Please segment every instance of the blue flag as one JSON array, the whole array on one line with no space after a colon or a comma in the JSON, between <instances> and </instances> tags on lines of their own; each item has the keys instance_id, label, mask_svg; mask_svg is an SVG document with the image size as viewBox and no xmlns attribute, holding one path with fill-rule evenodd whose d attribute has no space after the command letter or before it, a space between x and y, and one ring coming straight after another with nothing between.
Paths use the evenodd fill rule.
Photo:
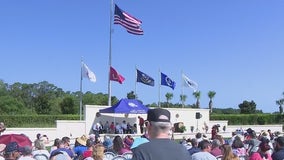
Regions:
<instances>
[{"instance_id":1,"label":"blue flag","mask_svg":"<svg viewBox=\"0 0 284 160\"><path fill-rule=\"evenodd\" d=\"M146 74L142 72L137 69L136 68L137 72L137 82L140 82L147 85L154 86L154 79Z\"/></svg>"},{"instance_id":2,"label":"blue flag","mask_svg":"<svg viewBox=\"0 0 284 160\"><path fill-rule=\"evenodd\" d=\"M168 76L161 72L161 85L167 86L173 89L173 91L176 85L176 83L168 77Z\"/></svg>"}]
</instances>

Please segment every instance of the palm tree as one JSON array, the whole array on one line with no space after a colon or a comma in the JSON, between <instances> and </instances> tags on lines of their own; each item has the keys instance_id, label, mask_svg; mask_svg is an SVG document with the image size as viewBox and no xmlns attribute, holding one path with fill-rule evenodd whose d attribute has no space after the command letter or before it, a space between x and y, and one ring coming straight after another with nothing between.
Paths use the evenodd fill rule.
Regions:
<instances>
[{"instance_id":1,"label":"palm tree","mask_svg":"<svg viewBox=\"0 0 284 160\"><path fill-rule=\"evenodd\" d=\"M184 107L184 103L186 100L187 96L182 94L180 96L180 100L182 103L182 107Z\"/></svg>"},{"instance_id":2,"label":"palm tree","mask_svg":"<svg viewBox=\"0 0 284 160\"><path fill-rule=\"evenodd\" d=\"M210 113L212 113L213 109L212 111L213 107L213 101L212 100L216 94L216 92L214 91L209 91L208 94L209 100L210 98L209 105Z\"/></svg>"},{"instance_id":3,"label":"palm tree","mask_svg":"<svg viewBox=\"0 0 284 160\"><path fill-rule=\"evenodd\" d=\"M279 105L279 111L281 115L283 113L283 109L282 105L284 104L284 99L279 99L281 100L276 100L276 104Z\"/></svg>"},{"instance_id":4,"label":"palm tree","mask_svg":"<svg viewBox=\"0 0 284 160\"><path fill-rule=\"evenodd\" d=\"M130 99L137 99L137 95L135 95L134 91L130 91L132 92L127 93L127 98Z\"/></svg>"},{"instance_id":5,"label":"palm tree","mask_svg":"<svg viewBox=\"0 0 284 160\"><path fill-rule=\"evenodd\" d=\"M173 93L166 93L165 97L166 97L168 108L169 106L169 102L173 97Z\"/></svg>"},{"instance_id":6,"label":"palm tree","mask_svg":"<svg viewBox=\"0 0 284 160\"><path fill-rule=\"evenodd\" d=\"M200 108L200 104L199 100L201 96L201 92L199 91L195 91L197 92L193 92L193 95L196 99L196 107L199 108Z\"/></svg>"}]
</instances>

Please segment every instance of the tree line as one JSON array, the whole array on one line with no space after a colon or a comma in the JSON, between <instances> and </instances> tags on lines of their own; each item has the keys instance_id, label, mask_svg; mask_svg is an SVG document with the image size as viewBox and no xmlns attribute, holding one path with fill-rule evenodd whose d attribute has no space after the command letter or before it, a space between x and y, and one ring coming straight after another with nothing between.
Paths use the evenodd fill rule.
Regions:
<instances>
[{"instance_id":1,"label":"tree line","mask_svg":"<svg viewBox=\"0 0 284 160\"><path fill-rule=\"evenodd\" d=\"M1 80L0 81L0 114L5 115L11 115L24 114L28 115L37 114L49 114L53 115L64 114L79 114L79 109L81 92L79 91L74 92L66 91L46 81L35 83L30 84L17 82L13 84L8 84ZM230 108L220 109L222 108L213 107L213 99L217 93L214 91L210 91L206 94L209 98L208 108L210 109L210 113L227 114L242 113L246 114L257 113L262 113L262 111L256 109L256 103L253 101L246 101L246 100L239 104L239 109ZM159 107L170 108L170 107L177 108L200 108L200 103L201 91L197 91L192 93L196 100L195 104L183 104L186 100L187 96L185 95L180 95L180 103L176 103L174 104L170 102L173 97L173 93L165 93L166 102L147 104L143 104L149 107ZM93 93L88 91L82 94L82 101L83 105L87 104L92 105L108 105L108 94L100 93ZM132 99L139 99L138 95L135 95L134 91L130 91L126 96L127 98ZM116 104L119 101L117 97L113 96L112 95L111 100L112 105ZM284 102L284 98L281 99L276 101L276 104L280 106L281 109ZM282 113L284 109L281 110L278 112ZM284 97L284 91L282 96ZM143 103L142 101L139 102Z\"/></svg>"}]
</instances>

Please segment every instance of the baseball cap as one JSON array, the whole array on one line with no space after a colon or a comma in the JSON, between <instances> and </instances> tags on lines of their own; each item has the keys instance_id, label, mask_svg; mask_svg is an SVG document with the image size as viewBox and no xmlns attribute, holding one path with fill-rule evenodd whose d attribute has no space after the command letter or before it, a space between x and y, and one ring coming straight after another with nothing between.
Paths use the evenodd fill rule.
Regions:
<instances>
[{"instance_id":1,"label":"baseball cap","mask_svg":"<svg viewBox=\"0 0 284 160\"><path fill-rule=\"evenodd\" d=\"M149 109L147 115L147 120L151 122L170 122L170 118L171 116L169 111L165 109L160 108L156 108L154 109Z\"/></svg>"},{"instance_id":2,"label":"baseball cap","mask_svg":"<svg viewBox=\"0 0 284 160\"><path fill-rule=\"evenodd\" d=\"M16 151L20 150L19 149L19 147L17 143L18 142L11 142L7 144L5 149L5 153L10 153Z\"/></svg>"}]
</instances>

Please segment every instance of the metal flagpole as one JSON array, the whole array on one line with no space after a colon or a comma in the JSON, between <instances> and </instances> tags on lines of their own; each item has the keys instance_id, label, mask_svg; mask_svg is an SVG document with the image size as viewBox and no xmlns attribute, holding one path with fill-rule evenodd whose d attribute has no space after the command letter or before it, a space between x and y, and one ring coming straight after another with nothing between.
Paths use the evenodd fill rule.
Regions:
<instances>
[{"instance_id":1,"label":"metal flagpole","mask_svg":"<svg viewBox=\"0 0 284 160\"><path fill-rule=\"evenodd\" d=\"M80 111L79 112L80 116L80 120L82 120L82 93L83 95L82 90L82 81L83 77L82 76L83 72L82 74L83 70L82 72L83 68L83 61L81 56L81 69L80 84L80 105L79 109Z\"/></svg>"},{"instance_id":2,"label":"metal flagpole","mask_svg":"<svg viewBox=\"0 0 284 160\"><path fill-rule=\"evenodd\" d=\"M135 94L134 92L135 96L135 99L137 99L136 89L137 87L137 67L135 67L135 74L136 72L135 78L136 76L135 83Z\"/></svg>"},{"instance_id":3,"label":"metal flagpole","mask_svg":"<svg viewBox=\"0 0 284 160\"><path fill-rule=\"evenodd\" d=\"M110 73L110 68L112 64L111 61L112 57L111 59L112 47L111 49L112 43L112 20L113 14L112 10L113 6L113 0L111 0L110 7L110 24L109 39L109 66L108 70L109 68L108 84L108 106L111 106L111 88Z\"/></svg>"},{"instance_id":4,"label":"metal flagpole","mask_svg":"<svg viewBox=\"0 0 284 160\"><path fill-rule=\"evenodd\" d=\"M181 93L182 106L184 109L184 94L183 81L183 77L181 77ZM183 72L182 70L181 72L181 76L182 76Z\"/></svg>"},{"instance_id":5,"label":"metal flagpole","mask_svg":"<svg viewBox=\"0 0 284 160\"><path fill-rule=\"evenodd\" d=\"M161 81L161 73L159 68L159 75L160 79L159 88L159 93L158 94L159 98L158 107L161 107L160 100L160 95Z\"/></svg>"}]
</instances>

